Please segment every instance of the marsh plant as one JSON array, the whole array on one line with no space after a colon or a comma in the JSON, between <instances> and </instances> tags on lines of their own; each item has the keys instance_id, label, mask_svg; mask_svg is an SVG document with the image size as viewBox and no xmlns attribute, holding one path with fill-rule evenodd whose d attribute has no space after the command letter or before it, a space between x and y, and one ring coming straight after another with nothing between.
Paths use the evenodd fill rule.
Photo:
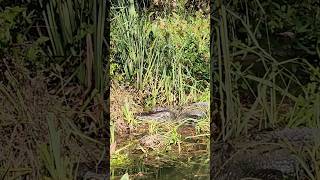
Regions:
<instances>
[{"instance_id":1,"label":"marsh plant","mask_svg":"<svg viewBox=\"0 0 320 180\"><path fill-rule=\"evenodd\" d=\"M122 102L123 118L128 125L132 127L130 142L125 141L119 146L129 152L128 156L135 160L138 156L139 162L132 161L130 165L126 164L112 166L112 170L118 167L130 167L125 170L130 176L154 174L150 170L140 167L138 163L147 164L149 169L158 168L166 165L187 167L182 161L186 161L186 152L192 149L191 143L186 141L181 132L193 134L194 127L184 129L184 124L188 121L178 122L173 119L163 122L157 122L147 119L142 122L134 118L135 113L141 113L130 107L134 103L128 103L132 100L148 114L157 107L164 107L175 110L194 102L201 101L209 101L209 33L209 18L198 12L191 15L184 10L186 1L182 0L176 1L164 1L158 2L177 2L175 9L166 8L142 9L137 7L137 1L124 1L120 0L112 7L111 14L112 18L111 25L111 71L112 80L123 86L123 91L129 91L135 96ZM210 120L206 119L198 128L197 134L204 139L208 137L204 125L206 121L208 128ZM124 175L119 169L114 171L113 175ZM119 132L117 139L122 139ZM199 156L205 154L209 152L202 152ZM111 119L116 122L121 120ZM125 154L122 150L119 154Z\"/></svg>"},{"instance_id":2,"label":"marsh plant","mask_svg":"<svg viewBox=\"0 0 320 180\"><path fill-rule=\"evenodd\" d=\"M209 73L209 47L207 42L209 41L209 19L201 18L200 14L195 17L184 17L174 13L163 18L159 17L152 21L147 14L136 15L134 6L126 6L123 2L121 7L114 7L112 13L113 17L111 34L112 40L112 54L111 58L112 62L111 66L119 67L114 76L121 77L115 79L122 79L132 83L136 88L144 91L149 94L148 98L149 106L153 106L156 104L182 104L194 100L197 93L201 92L208 87Z\"/></svg>"},{"instance_id":3,"label":"marsh plant","mask_svg":"<svg viewBox=\"0 0 320 180\"><path fill-rule=\"evenodd\" d=\"M297 5L293 3L273 1L271 3L256 1L230 1L230 5L217 0L214 7L220 7L213 10L218 13L213 18L212 59L215 63L216 70L213 77L218 83L216 96L219 96L218 102L219 114L217 119L221 120L221 131L216 140L222 140L226 141L268 128L276 129L299 127L319 128L319 78L315 78L319 75L319 35L315 30L319 28L319 23L314 20L319 16L319 9L312 6L312 2L307 2ZM315 150L318 146L316 142L313 146L294 153L298 158L302 168L309 179L318 179L319 162L314 159L320 155Z\"/></svg>"}]
</instances>

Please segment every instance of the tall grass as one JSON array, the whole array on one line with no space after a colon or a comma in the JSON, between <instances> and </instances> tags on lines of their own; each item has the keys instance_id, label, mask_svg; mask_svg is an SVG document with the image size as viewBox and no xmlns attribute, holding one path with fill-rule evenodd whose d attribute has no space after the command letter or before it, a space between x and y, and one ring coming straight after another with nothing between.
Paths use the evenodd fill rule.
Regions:
<instances>
[{"instance_id":1,"label":"tall grass","mask_svg":"<svg viewBox=\"0 0 320 180\"><path fill-rule=\"evenodd\" d=\"M65 179L65 180L69 179L69 180L73 179L73 173L72 164L68 158L63 158L62 154L61 153L60 140L60 136L59 132L55 129L54 124L54 118L53 114L49 113L48 118L48 126L50 134L49 135L49 143L50 145L48 146L44 144L40 145L39 150L40 148L40 158L43 162L44 165L46 169L49 173L51 175L48 177L43 176L45 177L42 178L56 180Z\"/></svg>"},{"instance_id":2,"label":"tall grass","mask_svg":"<svg viewBox=\"0 0 320 180\"><path fill-rule=\"evenodd\" d=\"M184 28L179 29L179 25L188 26L188 21L183 19L176 14L172 17L168 15L165 19L159 17L153 22L148 15L139 15L136 11L133 2L128 6L121 0L118 7L114 7L112 11L113 20L111 24L112 53L111 60L116 63L120 64L120 68L117 73L117 76L123 76L125 81L131 82L137 89L144 90L149 96L147 106L153 106L158 103L161 104L183 104L189 101L188 96L192 92L192 96L204 90L208 85L208 81L203 82L199 81L204 77L197 77L195 70L202 64L204 68L208 61L208 56L209 48L202 44L196 44L201 37L203 42L209 35L209 27L198 30L194 30L193 35L186 33L191 31L182 30ZM201 57L194 54L201 54L205 54ZM198 24L196 28L201 28L200 23ZM196 51L202 52L191 52L192 48ZM201 34L202 30L206 33ZM178 20L180 23L174 22ZM206 70L201 71L206 73Z\"/></svg>"},{"instance_id":3,"label":"tall grass","mask_svg":"<svg viewBox=\"0 0 320 180\"><path fill-rule=\"evenodd\" d=\"M40 5L44 8L43 12L43 16L46 26L47 32L52 46L46 48L51 58L55 60L58 67L64 68L68 67L73 73L67 77L62 79L60 90L56 93L63 91L64 86L68 84L73 79L77 77L83 87L85 98L93 94L95 88L98 93L94 95L100 98L99 104L103 97L103 93L105 89L104 77L104 68L103 64L105 56L103 44L105 32L106 12L106 0L83 1L71 0L64 1L56 0L45 2L39 0ZM78 67L70 67L67 62L69 60L73 61L72 64L78 64ZM40 32L38 32L40 36L44 35ZM100 115L100 119L102 119L102 112Z\"/></svg>"},{"instance_id":4,"label":"tall grass","mask_svg":"<svg viewBox=\"0 0 320 180\"><path fill-rule=\"evenodd\" d=\"M264 35L271 31L265 24L265 11L259 1L253 2L258 4L256 11L261 20L254 24L249 14L242 14L242 17L230 7L225 5L220 1L215 1L217 7L222 7L218 9L219 19L214 17L213 21L214 25L215 47L213 54L219 64L219 69L216 75L219 80L219 93L221 105L220 114L222 127L221 128L222 139L226 139L239 136L241 134L246 134L251 129L256 128L261 129L270 127L274 128L286 126L293 127L301 126L318 127L319 114L318 110L315 110L318 105L314 100L318 98L315 90L320 86L316 82L312 83L307 86L300 82L293 70L288 67L293 65L297 65L311 74L316 74L320 71L309 71L314 68L304 59L296 58L292 59L280 60L274 57L270 49L271 45L271 41L267 35L266 40L268 50L261 46L258 39L261 29L265 31ZM235 57L241 57L244 59L249 54L254 54L260 66L258 70L254 63L248 66L243 66L244 62L241 63L234 61ZM245 90L254 99L252 103L245 105L241 103L242 94L241 89ZM237 33L237 29L243 29L247 37L247 42L242 42L238 40ZM289 101L292 106L287 108L287 113L280 112L282 106ZM243 7L250 8L249 2L243 2ZM299 89L300 95L295 94L292 88ZM237 5L233 4L234 8Z\"/></svg>"}]
</instances>

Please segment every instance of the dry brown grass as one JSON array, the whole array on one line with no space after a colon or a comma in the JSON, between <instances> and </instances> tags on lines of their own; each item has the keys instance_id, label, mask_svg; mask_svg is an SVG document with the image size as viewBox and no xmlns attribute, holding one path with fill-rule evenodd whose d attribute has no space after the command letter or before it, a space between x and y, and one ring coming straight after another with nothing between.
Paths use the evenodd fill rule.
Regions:
<instances>
[{"instance_id":1,"label":"dry brown grass","mask_svg":"<svg viewBox=\"0 0 320 180\"><path fill-rule=\"evenodd\" d=\"M0 165L1 173L8 168L9 170L6 177L12 177L16 176L24 177L28 179L42 179L45 173L43 163L39 156L39 145L49 143L49 133L47 121L48 113L53 113L54 117L54 123L61 136L61 147L62 157L68 157L74 164L78 161L83 162L96 162L102 154L103 146L94 143L87 140L84 140L73 134L73 130L70 125L73 121L73 116L78 113L73 109L64 105L65 99L51 94L48 91L46 80L43 76L39 75L34 78L26 78L15 82L6 86L0 84L0 148ZM11 81L15 79L13 76L7 76L12 78Z\"/></svg>"},{"instance_id":2,"label":"dry brown grass","mask_svg":"<svg viewBox=\"0 0 320 180\"><path fill-rule=\"evenodd\" d=\"M142 105L138 103L140 102L144 102L142 100L143 96L141 92L137 91L133 88L129 86L125 87L124 86L120 86L118 83L113 81L111 86L110 99L110 104L111 110L110 108L111 119L115 124L116 133L120 136L129 133L130 128L134 128L129 126L125 121L123 113L123 108L127 102L130 106L130 110L134 113L143 111Z\"/></svg>"}]
</instances>

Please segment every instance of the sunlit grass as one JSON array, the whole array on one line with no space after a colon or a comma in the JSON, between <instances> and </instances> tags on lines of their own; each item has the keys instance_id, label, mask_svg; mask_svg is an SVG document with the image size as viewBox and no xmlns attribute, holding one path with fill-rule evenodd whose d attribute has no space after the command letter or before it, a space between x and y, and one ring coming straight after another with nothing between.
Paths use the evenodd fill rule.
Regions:
<instances>
[{"instance_id":1,"label":"sunlit grass","mask_svg":"<svg viewBox=\"0 0 320 180\"><path fill-rule=\"evenodd\" d=\"M133 125L137 124L137 121L136 121L132 111L131 112L130 105L130 104L127 100L123 108L123 110L124 120L128 122L128 124Z\"/></svg>"},{"instance_id":2,"label":"sunlit grass","mask_svg":"<svg viewBox=\"0 0 320 180\"><path fill-rule=\"evenodd\" d=\"M185 99L189 95L195 96L204 89L208 87L209 71L209 47L206 43L209 39L209 19L202 19L199 14L196 18L190 17L188 21L176 14L151 21L147 16L143 15L139 17L129 15L129 11L124 6L113 12L113 28L111 33L113 38L113 45L112 54L118 57L111 56L112 61L122 62L123 66L122 70L118 71L118 75L126 77L124 80L133 83L138 88L150 94L145 105L151 107L157 104L184 104L193 99ZM197 73L200 73L204 76L198 76ZM194 25L197 25L194 30Z\"/></svg>"},{"instance_id":3,"label":"sunlit grass","mask_svg":"<svg viewBox=\"0 0 320 180\"><path fill-rule=\"evenodd\" d=\"M202 101L209 102L209 18L205 18L197 12L196 16L190 16L179 12L175 13L165 13L153 19L150 18L151 14L136 13L136 9L131 5L127 6L121 1L118 2L119 7L115 7L112 11L112 30L111 28L112 46L111 58L112 76L121 84L126 84L135 89L144 96L142 102L136 102L146 110L151 110L155 107L171 107L184 106L193 102ZM185 150L191 151L192 145L182 135L180 131L184 127L188 120L182 120L185 122L158 122L151 120L142 121L137 121L134 116L135 111L131 107L132 105L131 100L126 100L122 107L123 118L128 125L132 127L133 135L128 141L124 141L117 145L117 153L125 155L124 148L128 151L131 158L135 159L139 156L144 157L143 161L151 166L157 167L166 162L183 164L179 163L179 155L186 156ZM147 138L151 138L157 136L161 137L161 146L149 147L142 147L140 140L141 136ZM200 135L207 131L204 124L207 123L208 128L209 122L207 117L207 120L200 120L198 134ZM204 135L200 138L208 138L208 136ZM128 171L128 174L133 175L134 173Z\"/></svg>"}]
</instances>

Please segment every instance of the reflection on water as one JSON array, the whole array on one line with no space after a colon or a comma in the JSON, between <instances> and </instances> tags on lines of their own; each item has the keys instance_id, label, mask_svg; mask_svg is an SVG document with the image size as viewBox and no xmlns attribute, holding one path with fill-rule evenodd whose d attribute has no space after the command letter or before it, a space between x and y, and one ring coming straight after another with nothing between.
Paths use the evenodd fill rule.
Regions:
<instances>
[{"instance_id":1,"label":"reflection on water","mask_svg":"<svg viewBox=\"0 0 320 180\"><path fill-rule=\"evenodd\" d=\"M209 162L203 162L202 164L198 163L192 162L192 165L188 165L187 167L181 166L182 167L174 166L167 166L157 167L159 168L147 166L141 164L141 166L124 169L117 169L113 171L113 175L111 179L113 180L117 180L121 178L121 175L125 174L127 171L130 175L130 179L137 180L166 180L170 179L175 180L208 180L210 179L209 170Z\"/></svg>"}]
</instances>

